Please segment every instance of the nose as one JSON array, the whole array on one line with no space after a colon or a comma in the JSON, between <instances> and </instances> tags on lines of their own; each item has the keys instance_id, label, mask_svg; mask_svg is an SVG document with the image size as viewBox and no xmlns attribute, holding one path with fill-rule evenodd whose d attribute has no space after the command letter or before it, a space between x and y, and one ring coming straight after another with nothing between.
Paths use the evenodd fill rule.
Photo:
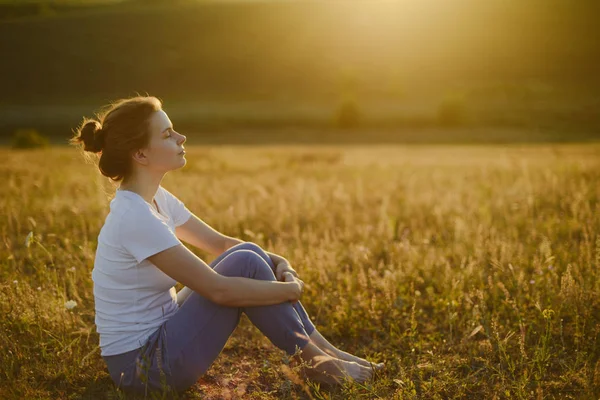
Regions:
<instances>
[{"instance_id":1,"label":"nose","mask_svg":"<svg viewBox=\"0 0 600 400\"><path fill-rule=\"evenodd\" d=\"M180 138L179 137L178 144L180 145L184 143L185 143L186 139L186 136L181 134L179 134Z\"/></svg>"}]
</instances>

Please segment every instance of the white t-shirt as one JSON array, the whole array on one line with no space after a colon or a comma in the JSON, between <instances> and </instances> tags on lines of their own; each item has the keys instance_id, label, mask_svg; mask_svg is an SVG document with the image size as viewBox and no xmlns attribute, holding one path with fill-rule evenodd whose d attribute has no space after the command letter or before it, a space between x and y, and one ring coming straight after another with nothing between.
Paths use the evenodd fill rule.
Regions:
<instances>
[{"instance_id":1,"label":"white t-shirt","mask_svg":"<svg viewBox=\"0 0 600 400\"><path fill-rule=\"evenodd\" d=\"M185 223L192 214L182 202L160 185L154 198L158 206L159 212L135 192L117 189L115 196L110 203L110 211L98 236L98 243L92 275L95 304L95 322L100 338L101 356L120 354L141 347L152 333L178 309L176 298L175 281L145 258L181 243L175 234L175 227Z\"/></svg>"}]
</instances>

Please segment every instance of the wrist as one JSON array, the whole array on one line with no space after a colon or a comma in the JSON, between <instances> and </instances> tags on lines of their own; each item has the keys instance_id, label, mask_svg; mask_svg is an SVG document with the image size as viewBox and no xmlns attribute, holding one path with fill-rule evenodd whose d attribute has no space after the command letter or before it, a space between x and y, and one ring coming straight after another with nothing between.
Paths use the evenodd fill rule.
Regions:
<instances>
[{"instance_id":1,"label":"wrist","mask_svg":"<svg viewBox=\"0 0 600 400\"><path fill-rule=\"evenodd\" d=\"M291 281L287 282L280 282L286 285L287 292L286 295L286 301L295 301L298 297L298 295L297 290L298 292L297 286L294 281Z\"/></svg>"}]
</instances>

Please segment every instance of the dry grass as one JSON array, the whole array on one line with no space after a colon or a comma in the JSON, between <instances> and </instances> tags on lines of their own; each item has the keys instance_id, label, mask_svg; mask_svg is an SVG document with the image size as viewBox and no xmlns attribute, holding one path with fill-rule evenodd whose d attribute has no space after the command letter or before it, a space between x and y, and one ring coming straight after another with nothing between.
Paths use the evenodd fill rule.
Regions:
<instances>
[{"instance_id":1,"label":"dry grass","mask_svg":"<svg viewBox=\"0 0 600 400\"><path fill-rule=\"evenodd\" d=\"M295 148L273 147L190 147L187 167L168 175L162 183L198 215L221 232L257 243L290 259L307 284L303 302L322 334L344 350L387 363L387 368L376 381L363 386L354 383L330 392L310 382L307 387L292 382L285 356L244 319L211 369L185 396L191 398L309 398L348 398L597 398L600 394L600 147L594 144L534 147L345 147ZM91 274L97 235L107 212L109 187L93 166L85 164L75 150L55 147L46 150L24 151L0 150L0 171L4 179L0 206L2 241L0 245L0 398L122 398L124 394L114 389L98 351L95 328ZM68 299L78 303L71 311L64 307ZM29 248L25 244L29 231L34 233Z\"/></svg>"}]
</instances>

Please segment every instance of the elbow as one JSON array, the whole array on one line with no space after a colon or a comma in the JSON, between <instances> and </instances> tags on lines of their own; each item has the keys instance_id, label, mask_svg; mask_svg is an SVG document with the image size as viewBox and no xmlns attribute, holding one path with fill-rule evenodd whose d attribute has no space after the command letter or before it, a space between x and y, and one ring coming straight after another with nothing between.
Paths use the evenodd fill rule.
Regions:
<instances>
[{"instance_id":1,"label":"elbow","mask_svg":"<svg viewBox=\"0 0 600 400\"><path fill-rule=\"evenodd\" d=\"M226 306L226 298L222 292L212 291L209 297L210 301L216 304Z\"/></svg>"},{"instance_id":2,"label":"elbow","mask_svg":"<svg viewBox=\"0 0 600 400\"><path fill-rule=\"evenodd\" d=\"M228 286L227 277L219 275L215 282L212 291L211 289L208 296L207 296L210 301L217 304L227 306L229 297L227 288Z\"/></svg>"}]
</instances>

